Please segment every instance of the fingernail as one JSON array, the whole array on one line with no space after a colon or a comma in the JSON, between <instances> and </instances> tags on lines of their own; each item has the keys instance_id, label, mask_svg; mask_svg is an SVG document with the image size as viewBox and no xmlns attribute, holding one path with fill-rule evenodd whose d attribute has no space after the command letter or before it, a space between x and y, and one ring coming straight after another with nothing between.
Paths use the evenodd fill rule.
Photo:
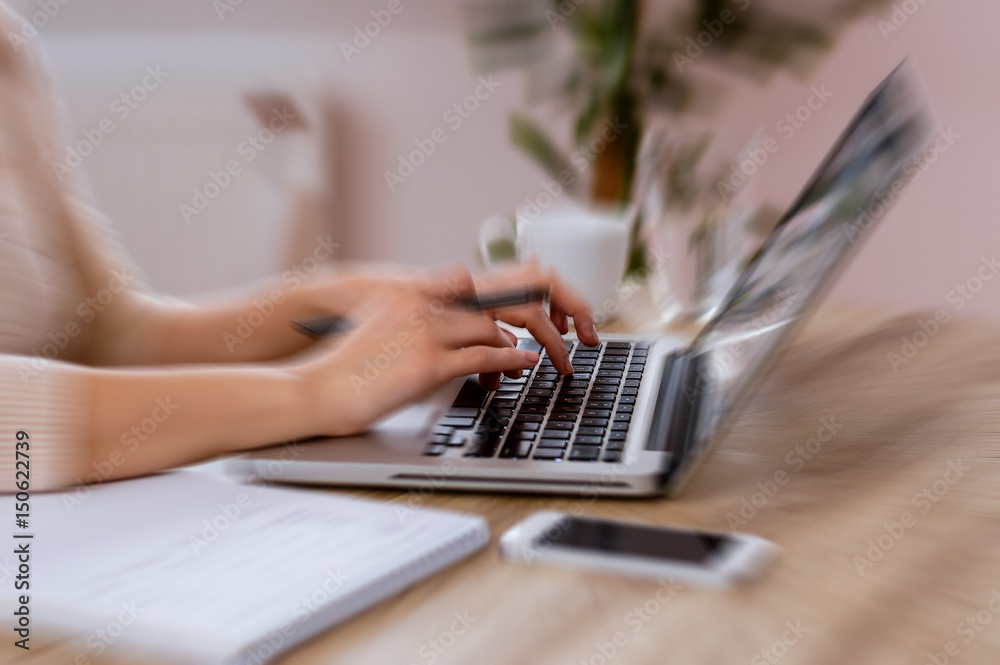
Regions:
<instances>
[{"instance_id":1,"label":"fingernail","mask_svg":"<svg viewBox=\"0 0 1000 665\"><path fill-rule=\"evenodd\" d=\"M590 332L596 340L598 337L598 333L596 327L596 325L592 324L591 324L590 328Z\"/></svg>"},{"instance_id":2,"label":"fingernail","mask_svg":"<svg viewBox=\"0 0 1000 665\"><path fill-rule=\"evenodd\" d=\"M568 352L564 357L564 365L566 369L566 374L571 375L575 372L571 361L569 357Z\"/></svg>"},{"instance_id":3,"label":"fingernail","mask_svg":"<svg viewBox=\"0 0 1000 665\"><path fill-rule=\"evenodd\" d=\"M534 364L538 362L540 358L539 354L537 352L529 351L522 351L523 355L526 361Z\"/></svg>"}]
</instances>

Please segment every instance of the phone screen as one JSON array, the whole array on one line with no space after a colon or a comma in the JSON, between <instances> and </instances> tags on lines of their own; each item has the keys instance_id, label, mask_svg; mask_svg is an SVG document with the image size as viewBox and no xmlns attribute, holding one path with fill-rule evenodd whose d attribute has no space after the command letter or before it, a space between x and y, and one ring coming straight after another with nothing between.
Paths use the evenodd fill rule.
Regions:
<instances>
[{"instance_id":1,"label":"phone screen","mask_svg":"<svg viewBox=\"0 0 1000 665\"><path fill-rule=\"evenodd\" d=\"M555 546L686 562L704 564L720 554L734 541L729 537L686 530L625 524L582 518L570 518L553 524L539 539L540 543L546 543Z\"/></svg>"}]
</instances>

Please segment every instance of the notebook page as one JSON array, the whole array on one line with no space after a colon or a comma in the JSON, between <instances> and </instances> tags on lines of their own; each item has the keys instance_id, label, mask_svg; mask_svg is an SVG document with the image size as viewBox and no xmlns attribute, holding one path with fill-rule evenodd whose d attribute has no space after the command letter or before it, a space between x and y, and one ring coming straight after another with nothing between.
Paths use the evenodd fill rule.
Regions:
<instances>
[{"instance_id":1,"label":"notebook page","mask_svg":"<svg viewBox=\"0 0 1000 665\"><path fill-rule=\"evenodd\" d=\"M261 662L307 637L439 567L484 546L489 532L481 518L434 510L402 510L393 505L343 497L324 492L238 484L201 473L180 472L93 488L88 496L54 494L33 496L32 586L31 593L34 630L41 632L47 624L84 637L84 651L141 646L174 650L197 662ZM97 633L118 622L113 644L107 644L109 632Z\"/></svg>"}]
</instances>

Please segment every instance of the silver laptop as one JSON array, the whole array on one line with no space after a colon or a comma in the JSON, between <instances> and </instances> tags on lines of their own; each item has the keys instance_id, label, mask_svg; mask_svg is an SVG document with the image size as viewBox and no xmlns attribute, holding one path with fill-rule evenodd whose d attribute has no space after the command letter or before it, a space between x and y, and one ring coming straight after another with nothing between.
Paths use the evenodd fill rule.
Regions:
<instances>
[{"instance_id":1,"label":"silver laptop","mask_svg":"<svg viewBox=\"0 0 1000 665\"><path fill-rule=\"evenodd\" d=\"M603 336L599 347L585 346L571 335L565 339L576 372L571 376L559 376L544 353L538 365L522 380L503 379L498 391L486 391L471 377L460 379L416 405L397 412L362 436L318 439L259 450L234 461L244 472L271 481L308 484L545 493L588 494L595 496L645 495L676 492L721 433L730 414L758 383L783 344L854 249L876 223L907 178L907 166L929 139L932 124L910 66L903 62L871 94L800 195L743 271L716 315L689 345L674 337ZM536 341L522 338L519 346L540 350Z\"/></svg>"}]
</instances>

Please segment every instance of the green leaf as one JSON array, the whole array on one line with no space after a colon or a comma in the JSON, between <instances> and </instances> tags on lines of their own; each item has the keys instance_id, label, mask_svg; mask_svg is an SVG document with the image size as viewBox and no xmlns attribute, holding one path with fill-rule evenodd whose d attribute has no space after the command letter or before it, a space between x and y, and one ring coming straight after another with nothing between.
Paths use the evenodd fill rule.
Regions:
<instances>
[{"instance_id":1,"label":"green leaf","mask_svg":"<svg viewBox=\"0 0 1000 665\"><path fill-rule=\"evenodd\" d=\"M573 169L567 157L560 151L539 126L530 117L516 112L511 114L510 121L510 131L512 143L521 149L531 157L548 173L554 177L558 178L560 173Z\"/></svg>"}]
</instances>

